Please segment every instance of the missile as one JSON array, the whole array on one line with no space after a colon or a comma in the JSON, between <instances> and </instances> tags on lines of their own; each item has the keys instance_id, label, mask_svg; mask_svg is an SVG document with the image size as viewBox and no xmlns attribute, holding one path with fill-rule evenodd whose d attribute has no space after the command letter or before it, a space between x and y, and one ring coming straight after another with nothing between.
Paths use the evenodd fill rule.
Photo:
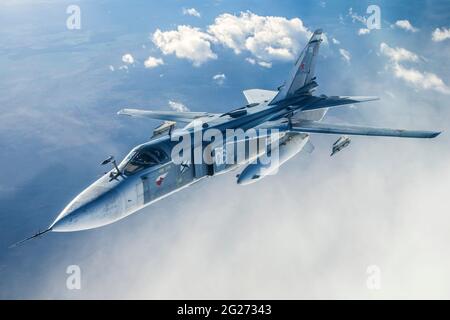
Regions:
<instances>
[{"instance_id":1,"label":"missile","mask_svg":"<svg viewBox=\"0 0 450 320\"><path fill-rule=\"evenodd\" d=\"M342 136L332 144L332 153L329 155L331 156L345 148L349 145L351 141L349 137L347 136Z\"/></svg>"}]
</instances>

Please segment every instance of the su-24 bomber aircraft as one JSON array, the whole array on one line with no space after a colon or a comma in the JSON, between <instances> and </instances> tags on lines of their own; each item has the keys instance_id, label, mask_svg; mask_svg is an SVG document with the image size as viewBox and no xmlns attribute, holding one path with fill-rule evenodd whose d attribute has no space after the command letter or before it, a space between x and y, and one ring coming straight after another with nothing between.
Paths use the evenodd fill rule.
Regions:
<instances>
[{"instance_id":1,"label":"su-24 bomber aircraft","mask_svg":"<svg viewBox=\"0 0 450 320\"><path fill-rule=\"evenodd\" d=\"M243 92L248 102L245 106L225 113L153 111L130 109L122 109L118 114L166 121L155 130L151 140L133 149L118 166L112 156L101 164L113 163L113 168L83 191L68 204L48 228L16 244L38 237L47 232L69 232L95 228L115 222L206 177L217 175L247 165L237 177L237 183L243 185L258 181L271 173L302 150L312 152L314 147L309 140L311 134L327 134L400 137L407 138L434 138L441 132L378 128L352 125L332 124L321 122L328 108L379 99L375 97L351 96L314 96L313 91L318 86L314 72L320 44L322 40L322 30L315 31L306 46L300 54L284 84L275 91L256 89L247 90ZM209 163L205 161L199 163L189 160L176 163L171 157L173 149L178 142L173 136L190 136L212 129L222 132L237 129L274 130L278 131L278 160L267 164L260 161L261 153L246 152L244 160L224 163L217 162ZM348 137L344 136L334 144L333 154L349 144ZM208 147L203 143L190 142L189 149L191 157L197 149L203 150ZM188 123L183 129L174 129L177 122ZM231 142L225 139L219 147L226 148Z\"/></svg>"}]
</instances>

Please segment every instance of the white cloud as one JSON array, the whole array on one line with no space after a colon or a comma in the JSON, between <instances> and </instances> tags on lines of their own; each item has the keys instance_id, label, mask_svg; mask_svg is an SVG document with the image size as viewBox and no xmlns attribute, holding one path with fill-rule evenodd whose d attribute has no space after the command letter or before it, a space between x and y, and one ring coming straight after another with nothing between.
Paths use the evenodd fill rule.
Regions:
<instances>
[{"instance_id":1,"label":"white cloud","mask_svg":"<svg viewBox=\"0 0 450 320\"><path fill-rule=\"evenodd\" d=\"M214 75L212 79L218 84L221 85L223 85L226 79L226 78L225 74L221 73L223 74L218 74Z\"/></svg>"},{"instance_id":2,"label":"white cloud","mask_svg":"<svg viewBox=\"0 0 450 320\"><path fill-rule=\"evenodd\" d=\"M433 73L423 72L417 70L412 68L406 68L398 63L394 63L392 67L394 72L395 76L403 80L417 88L434 90L441 93L446 94L450 94L450 87L443 82L443 80Z\"/></svg>"},{"instance_id":3,"label":"white cloud","mask_svg":"<svg viewBox=\"0 0 450 320\"><path fill-rule=\"evenodd\" d=\"M185 112L190 111L188 107L186 107L183 103L179 102L174 102L176 101L169 100L168 104L170 109L171 109L178 112Z\"/></svg>"},{"instance_id":4,"label":"white cloud","mask_svg":"<svg viewBox=\"0 0 450 320\"><path fill-rule=\"evenodd\" d=\"M334 38L332 38L333 45L334 44L339 45L340 43L340 41Z\"/></svg>"},{"instance_id":5,"label":"white cloud","mask_svg":"<svg viewBox=\"0 0 450 320\"><path fill-rule=\"evenodd\" d=\"M152 38L153 43L166 55L170 54L174 54L179 58L190 60L194 66L199 66L209 60L218 58L211 48L211 43L215 41L215 38L204 32L200 31L200 29L184 25L179 25L176 30L168 31L164 32L158 29L153 33Z\"/></svg>"},{"instance_id":6,"label":"white cloud","mask_svg":"<svg viewBox=\"0 0 450 320\"><path fill-rule=\"evenodd\" d=\"M183 8L183 15L195 16L196 17L201 17L201 14L194 8Z\"/></svg>"},{"instance_id":7,"label":"white cloud","mask_svg":"<svg viewBox=\"0 0 450 320\"><path fill-rule=\"evenodd\" d=\"M163 59L159 58L154 58L156 57L149 56L147 60L145 60L144 64L145 68L154 68L160 65L164 65L164 63Z\"/></svg>"},{"instance_id":8,"label":"white cloud","mask_svg":"<svg viewBox=\"0 0 450 320\"><path fill-rule=\"evenodd\" d=\"M257 59L249 58L244 59L251 64L253 65L257 64L262 67L267 68L271 68L272 66L272 62L260 61L255 60Z\"/></svg>"},{"instance_id":9,"label":"white cloud","mask_svg":"<svg viewBox=\"0 0 450 320\"><path fill-rule=\"evenodd\" d=\"M249 58L249 57L245 59L246 61L253 65L256 64L256 60L252 58Z\"/></svg>"},{"instance_id":10,"label":"white cloud","mask_svg":"<svg viewBox=\"0 0 450 320\"><path fill-rule=\"evenodd\" d=\"M367 19L366 18L366 17L358 15L357 13L353 12L353 9L351 8L349 8L349 10L348 14L352 19L353 22L359 21L361 23L366 24Z\"/></svg>"},{"instance_id":11,"label":"white cloud","mask_svg":"<svg viewBox=\"0 0 450 320\"><path fill-rule=\"evenodd\" d=\"M340 50L339 48L339 52L341 56L345 61L349 63L351 59L351 55L350 55L349 51L346 50L341 48Z\"/></svg>"},{"instance_id":12,"label":"white cloud","mask_svg":"<svg viewBox=\"0 0 450 320\"><path fill-rule=\"evenodd\" d=\"M114 72L115 70L115 69L113 65L109 65L109 67L110 71Z\"/></svg>"},{"instance_id":13,"label":"white cloud","mask_svg":"<svg viewBox=\"0 0 450 320\"><path fill-rule=\"evenodd\" d=\"M432 36L432 40L436 42L445 41L443 40L450 39L450 28L446 28L442 27L444 28L437 28L433 31Z\"/></svg>"},{"instance_id":14,"label":"white cloud","mask_svg":"<svg viewBox=\"0 0 450 320\"><path fill-rule=\"evenodd\" d=\"M305 43L312 34L303 24L302 20L295 18L289 20L283 17L265 16L260 16L248 11L246 12L241 12L239 16L226 13L218 16L213 24L208 27L208 32L213 36L224 46L232 49L237 55L244 51L248 51L260 60L266 61L281 60L293 60L300 49L301 44Z\"/></svg>"},{"instance_id":15,"label":"white cloud","mask_svg":"<svg viewBox=\"0 0 450 320\"><path fill-rule=\"evenodd\" d=\"M395 26L399 28L403 29L407 31L414 32L418 32L416 31L420 30L412 26L412 24L407 20L399 20L395 22Z\"/></svg>"},{"instance_id":16,"label":"white cloud","mask_svg":"<svg viewBox=\"0 0 450 320\"><path fill-rule=\"evenodd\" d=\"M370 29L366 28L360 28L358 31L358 35L365 35L370 33Z\"/></svg>"},{"instance_id":17,"label":"white cloud","mask_svg":"<svg viewBox=\"0 0 450 320\"><path fill-rule=\"evenodd\" d=\"M381 43L380 46L380 52L391 60L396 62L405 61L417 62L419 60L418 56L414 53L410 51L403 48L398 47L396 48L392 48L385 43Z\"/></svg>"},{"instance_id":18,"label":"white cloud","mask_svg":"<svg viewBox=\"0 0 450 320\"><path fill-rule=\"evenodd\" d=\"M272 67L272 63L270 62L260 61L256 62L262 67L266 68L270 68Z\"/></svg>"},{"instance_id":19,"label":"white cloud","mask_svg":"<svg viewBox=\"0 0 450 320\"><path fill-rule=\"evenodd\" d=\"M264 67L270 67L274 60L289 61L294 60L303 46L309 39L312 34L303 24L302 20L298 18L289 19L273 16L260 16L248 11L236 15L225 13L216 17L213 24L209 25L206 31L189 26L181 25L175 30L162 32L159 28L152 34L152 42L166 55L175 53L177 57L190 60L197 66L211 59L216 59L217 55L212 48L213 44L232 49L236 55L245 51L249 52L255 62ZM328 43L327 37L323 33L323 43Z\"/></svg>"},{"instance_id":20,"label":"white cloud","mask_svg":"<svg viewBox=\"0 0 450 320\"><path fill-rule=\"evenodd\" d=\"M401 79L416 88L421 89L430 89L445 94L450 94L450 87L445 84L443 80L433 73L423 72L413 68L406 68L399 63L403 61L412 62L418 62L419 58L416 54L401 47L393 48L384 43L380 43L380 52L384 55L388 57L390 61L390 65L388 65L388 69L392 70L395 77Z\"/></svg>"},{"instance_id":21,"label":"white cloud","mask_svg":"<svg viewBox=\"0 0 450 320\"><path fill-rule=\"evenodd\" d=\"M122 55L122 61L126 64L132 64L134 63L134 59L132 55L129 53Z\"/></svg>"}]
</instances>

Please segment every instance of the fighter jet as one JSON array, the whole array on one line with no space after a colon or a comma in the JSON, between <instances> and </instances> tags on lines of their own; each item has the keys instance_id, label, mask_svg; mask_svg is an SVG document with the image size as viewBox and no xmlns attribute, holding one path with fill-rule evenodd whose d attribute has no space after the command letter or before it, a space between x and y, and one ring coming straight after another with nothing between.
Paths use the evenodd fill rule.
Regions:
<instances>
[{"instance_id":1,"label":"fighter jet","mask_svg":"<svg viewBox=\"0 0 450 320\"><path fill-rule=\"evenodd\" d=\"M208 177L243 168L242 172L237 175L237 184L246 185L256 182L273 173L284 163L303 150L311 153L314 148L310 140L311 135L320 134L377 136L412 138L434 138L441 132L379 128L344 124L327 123L322 121L328 109L334 107L376 100L374 96L337 96L315 95L314 91L318 85L316 81L315 67L322 38L322 30L315 30L306 46L301 52L285 82L276 90L251 89L242 91L248 103L238 108L224 113L153 111L127 108L119 111L119 115L160 120L164 121L155 131L150 141L134 147L124 159L117 165L113 157L107 158L102 165L112 164L112 169L84 190L67 205L48 228L29 238L34 238L48 232L71 232L101 227L115 222L189 186ZM211 132L224 134L230 130L255 131L256 135L237 139L211 139ZM183 139L191 141L182 152L174 152ZM238 143L246 145L243 157L233 150ZM249 150L248 145L256 140L266 147ZM263 161L264 157L273 156L277 145L277 161ZM207 161L197 161L196 155L206 155ZM174 154L182 154L183 159L175 161Z\"/></svg>"}]
</instances>

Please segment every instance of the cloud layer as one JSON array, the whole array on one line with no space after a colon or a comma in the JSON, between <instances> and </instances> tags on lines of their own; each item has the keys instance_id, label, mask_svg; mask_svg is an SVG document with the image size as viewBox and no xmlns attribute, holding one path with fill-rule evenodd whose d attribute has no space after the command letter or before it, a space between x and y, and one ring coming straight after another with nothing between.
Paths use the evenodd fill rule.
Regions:
<instances>
[{"instance_id":1,"label":"cloud layer","mask_svg":"<svg viewBox=\"0 0 450 320\"><path fill-rule=\"evenodd\" d=\"M358 31L358 35L365 35L370 34L370 29L366 28L360 28Z\"/></svg>"},{"instance_id":2,"label":"cloud layer","mask_svg":"<svg viewBox=\"0 0 450 320\"><path fill-rule=\"evenodd\" d=\"M218 74L214 75L212 79L219 85L223 85L226 79L226 78L225 74L221 73L223 74Z\"/></svg>"},{"instance_id":3,"label":"cloud layer","mask_svg":"<svg viewBox=\"0 0 450 320\"><path fill-rule=\"evenodd\" d=\"M344 60L348 63L349 63L351 59L351 55L350 55L349 51L348 51L344 49L340 48L339 51L340 54L343 60Z\"/></svg>"},{"instance_id":4,"label":"cloud layer","mask_svg":"<svg viewBox=\"0 0 450 320\"><path fill-rule=\"evenodd\" d=\"M182 112L186 112L191 110L183 104L183 103L170 100L169 100L168 104L169 108L173 110L173 111Z\"/></svg>"},{"instance_id":5,"label":"cloud layer","mask_svg":"<svg viewBox=\"0 0 450 320\"><path fill-rule=\"evenodd\" d=\"M280 60L285 61L294 59L296 54L300 49L300 43L304 43L310 37L311 33L303 24L299 18L287 19L283 17L264 16L260 16L250 12L241 12L239 16L226 13L219 16L215 19L214 23L208 27L208 32L212 35L224 46L231 49L237 54L246 51L250 53L259 60L266 61Z\"/></svg>"},{"instance_id":6,"label":"cloud layer","mask_svg":"<svg viewBox=\"0 0 450 320\"><path fill-rule=\"evenodd\" d=\"M156 30L152 36L153 43L165 54L174 54L178 57L190 60L194 65L198 66L209 60L216 59L218 55L211 49L214 44L232 49L235 54L247 53L262 66L268 67L272 61L288 61L293 60L300 49L300 45L306 42L311 35L311 33L299 18L288 19L283 17L260 16L249 11L235 15L225 13L216 17L214 23L208 26L205 31L189 26L178 26L176 30L166 31Z\"/></svg>"},{"instance_id":7,"label":"cloud layer","mask_svg":"<svg viewBox=\"0 0 450 320\"><path fill-rule=\"evenodd\" d=\"M412 24L407 20L397 20L394 25L398 28L408 31L412 32L416 32L420 30L412 26Z\"/></svg>"},{"instance_id":8,"label":"cloud layer","mask_svg":"<svg viewBox=\"0 0 450 320\"><path fill-rule=\"evenodd\" d=\"M187 15L196 17L200 18L201 16L201 14L194 8L183 8L182 13L184 14L182 15Z\"/></svg>"},{"instance_id":9,"label":"cloud layer","mask_svg":"<svg viewBox=\"0 0 450 320\"><path fill-rule=\"evenodd\" d=\"M134 62L134 57L129 53L122 55L122 62L124 62L126 64L133 64Z\"/></svg>"},{"instance_id":10,"label":"cloud layer","mask_svg":"<svg viewBox=\"0 0 450 320\"><path fill-rule=\"evenodd\" d=\"M436 42L440 42L445 40L450 39L450 28L437 28L433 31L432 36L432 40Z\"/></svg>"},{"instance_id":11,"label":"cloud layer","mask_svg":"<svg viewBox=\"0 0 450 320\"><path fill-rule=\"evenodd\" d=\"M393 71L394 76L404 81L415 88L427 90L433 90L445 94L450 94L450 87L444 83L444 81L434 73L420 71L416 69L403 66L400 62L418 62L419 58L416 54L406 49L400 47L394 48L391 47L385 43L380 43L380 52L387 57L390 61L388 68Z\"/></svg>"},{"instance_id":12,"label":"cloud layer","mask_svg":"<svg viewBox=\"0 0 450 320\"><path fill-rule=\"evenodd\" d=\"M187 59L192 62L194 66L199 66L209 60L213 59L217 59L217 55L211 50L211 44L217 40L209 34L199 30L201 29L183 25L179 25L176 30L162 32L159 28L153 33L152 38L153 43L166 55L170 54L174 54L179 58Z\"/></svg>"},{"instance_id":13,"label":"cloud layer","mask_svg":"<svg viewBox=\"0 0 450 320\"><path fill-rule=\"evenodd\" d=\"M380 46L380 51L383 55L387 56L390 60L396 62L405 61L409 61L416 62L419 60L418 56L414 53L410 51L400 47L394 48L389 47L386 43L381 43Z\"/></svg>"},{"instance_id":14,"label":"cloud layer","mask_svg":"<svg viewBox=\"0 0 450 320\"><path fill-rule=\"evenodd\" d=\"M164 65L164 63L163 59L159 58L155 58L155 57L150 56L145 60L144 64L145 68L154 68L161 65Z\"/></svg>"}]
</instances>

